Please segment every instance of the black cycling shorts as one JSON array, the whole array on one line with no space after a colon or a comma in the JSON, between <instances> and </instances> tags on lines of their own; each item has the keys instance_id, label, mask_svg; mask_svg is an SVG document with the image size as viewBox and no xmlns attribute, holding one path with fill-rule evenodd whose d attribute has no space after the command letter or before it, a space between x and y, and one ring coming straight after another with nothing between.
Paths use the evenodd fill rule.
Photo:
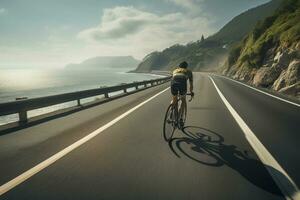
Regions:
<instances>
[{"instance_id":1,"label":"black cycling shorts","mask_svg":"<svg viewBox=\"0 0 300 200\"><path fill-rule=\"evenodd\" d=\"M185 95L187 92L187 81L185 80L172 80L171 83L171 92L173 96L174 94L174 96L178 94L179 93L181 95Z\"/></svg>"}]
</instances>

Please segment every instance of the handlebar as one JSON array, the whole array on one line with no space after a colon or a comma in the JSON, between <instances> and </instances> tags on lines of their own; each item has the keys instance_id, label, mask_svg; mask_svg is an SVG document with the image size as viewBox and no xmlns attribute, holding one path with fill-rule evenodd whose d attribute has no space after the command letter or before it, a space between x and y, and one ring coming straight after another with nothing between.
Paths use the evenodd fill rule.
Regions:
<instances>
[{"instance_id":1,"label":"handlebar","mask_svg":"<svg viewBox=\"0 0 300 200\"><path fill-rule=\"evenodd\" d=\"M185 95L190 96L191 96L189 100L187 101L191 102L193 99L195 94L192 92L193 93L188 93Z\"/></svg>"}]
</instances>

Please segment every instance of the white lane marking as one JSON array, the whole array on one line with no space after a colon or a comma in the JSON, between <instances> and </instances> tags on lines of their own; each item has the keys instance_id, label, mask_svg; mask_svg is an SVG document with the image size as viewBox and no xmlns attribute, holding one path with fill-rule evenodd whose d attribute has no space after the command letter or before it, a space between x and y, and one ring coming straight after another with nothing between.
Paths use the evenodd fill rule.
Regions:
<instances>
[{"instance_id":1,"label":"white lane marking","mask_svg":"<svg viewBox=\"0 0 300 200\"><path fill-rule=\"evenodd\" d=\"M127 111L111 121L99 128L94 131L81 139L60 151L32 168L21 174L15 178L4 184L0 186L0 196L12 189L23 182L39 172L55 162L75 149L93 138L122 119L134 111L153 99L168 90L171 87L169 87L158 93L141 103Z\"/></svg>"},{"instance_id":2,"label":"white lane marking","mask_svg":"<svg viewBox=\"0 0 300 200\"><path fill-rule=\"evenodd\" d=\"M235 120L244 133L246 138L263 163L266 168L285 196L286 199L300 200L300 193L298 188L294 181L290 177L286 172L279 164L275 159L268 151L255 135L252 131L230 104L221 92L215 83L213 79L209 76L220 97Z\"/></svg>"},{"instance_id":3,"label":"white lane marking","mask_svg":"<svg viewBox=\"0 0 300 200\"><path fill-rule=\"evenodd\" d=\"M213 75L218 76L232 81L238 83L247 87L254 90L264 94L272 97L285 102L291 104L295 106L300 107L300 104L298 104L296 103L282 98L271 94L264 91L258 89L246 84L233 79L231 79L227 77L215 74Z\"/></svg>"}]
</instances>

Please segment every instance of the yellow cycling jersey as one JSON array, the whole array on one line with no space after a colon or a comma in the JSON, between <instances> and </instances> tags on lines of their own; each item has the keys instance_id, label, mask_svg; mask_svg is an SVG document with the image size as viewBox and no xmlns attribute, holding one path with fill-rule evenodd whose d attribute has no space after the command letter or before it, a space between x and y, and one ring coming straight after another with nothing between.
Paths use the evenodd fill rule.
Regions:
<instances>
[{"instance_id":1,"label":"yellow cycling jersey","mask_svg":"<svg viewBox=\"0 0 300 200\"><path fill-rule=\"evenodd\" d=\"M193 80L193 76L192 71L184 68L176 68L173 72L172 74L173 78L173 79L177 79L178 77L178 79L185 78L187 80L189 79L191 81Z\"/></svg>"}]
</instances>

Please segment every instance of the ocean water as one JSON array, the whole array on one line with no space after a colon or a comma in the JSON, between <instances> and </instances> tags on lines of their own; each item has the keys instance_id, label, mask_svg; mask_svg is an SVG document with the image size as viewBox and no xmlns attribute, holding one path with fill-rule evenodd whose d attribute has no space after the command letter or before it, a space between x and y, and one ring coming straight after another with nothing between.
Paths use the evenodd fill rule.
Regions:
<instances>
[{"instance_id":1,"label":"ocean water","mask_svg":"<svg viewBox=\"0 0 300 200\"><path fill-rule=\"evenodd\" d=\"M32 98L51 95L97 88L104 86L111 86L123 83L127 83L158 78L159 76L149 74L125 73L131 69L121 68L123 69L114 68L116 69L86 70L67 70L63 69L59 70L39 69L16 69L12 70L8 69L0 69L0 103L12 101L19 97L23 97ZM31 117L59 109L76 105L75 101L44 108L31 111L28 112L28 116ZM0 125L19 120L17 114L5 116L0 116ZM94 97L86 99L83 102L91 101L102 97Z\"/></svg>"}]
</instances>

